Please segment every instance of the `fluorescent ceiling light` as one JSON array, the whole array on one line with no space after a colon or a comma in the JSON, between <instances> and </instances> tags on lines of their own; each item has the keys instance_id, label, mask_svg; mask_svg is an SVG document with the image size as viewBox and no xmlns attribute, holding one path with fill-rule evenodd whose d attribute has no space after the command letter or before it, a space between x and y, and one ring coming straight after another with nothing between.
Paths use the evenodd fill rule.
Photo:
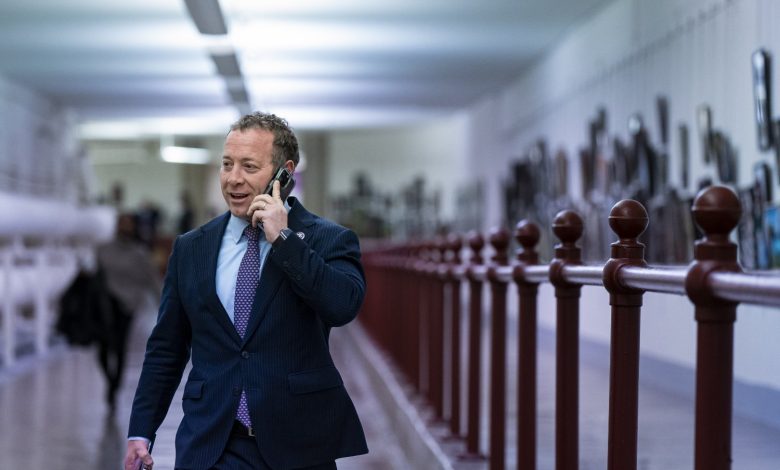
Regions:
<instances>
[{"instance_id":1,"label":"fluorescent ceiling light","mask_svg":"<svg viewBox=\"0 0 780 470\"><path fill-rule=\"evenodd\" d=\"M161 157L164 161L172 163L199 164L208 164L210 160L209 150L202 148L198 148L175 146L165 146L161 148Z\"/></svg>"},{"instance_id":2,"label":"fluorescent ceiling light","mask_svg":"<svg viewBox=\"0 0 780 470\"><path fill-rule=\"evenodd\" d=\"M190 15L201 34L217 35L224 35L228 33L224 19L218 0L184 0Z\"/></svg>"},{"instance_id":3,"label":"fluorescent ceiling light","mask_svg":"<svg viewBox=\"0 0 780 470\"><path fill-rule=\"evenodd\" d=\"M228 87L228 92L230 96L233 103L237 105L241 104L245 104L249 103L248 95L245 87L242 86L239 88Z\"/></svg>"},{"instance_id":4,"label":"fluorescent ceiling light","mask_svg":"<svg viewBox=\"0 0 780 470\"><path fill-rule=\"evenodd\" d=\"M236 56L234 52L227 53L212 53L210 54L219 74L224 77L236 77L241 76L241 70Z\"/></svg>"}]
</instances>

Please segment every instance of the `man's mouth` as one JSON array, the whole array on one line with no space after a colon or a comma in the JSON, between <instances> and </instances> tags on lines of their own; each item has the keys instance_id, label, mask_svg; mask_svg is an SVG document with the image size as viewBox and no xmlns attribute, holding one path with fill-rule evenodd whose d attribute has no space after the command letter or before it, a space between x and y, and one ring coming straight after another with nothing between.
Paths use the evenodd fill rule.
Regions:
<instances>
[{"instance_id":1,"label":"man's mouth","mask_svg":"<svg viewBox=\"0 0 780 470\"><path fill-rule=\"evenodd\" d=\"M229 194L231 198L232 199L236 201L241 201L249 197L249 193L240 193L230 192Z\"/></svg>"}]
</instances>

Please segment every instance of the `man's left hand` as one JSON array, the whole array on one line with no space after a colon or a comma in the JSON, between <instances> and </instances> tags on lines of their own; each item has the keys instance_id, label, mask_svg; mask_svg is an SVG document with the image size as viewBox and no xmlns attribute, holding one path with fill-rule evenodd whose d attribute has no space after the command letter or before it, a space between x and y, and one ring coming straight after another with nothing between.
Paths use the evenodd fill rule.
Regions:
<instances>
[{"instance_id":1,"label":"man's left hand","mask_svg":"<svg viewBox=\"0 0 780 470\"><path fill-rule=\"evenodd\" d=\"M256 226L260 223L262 227L268 242L273 243L276 239L282 229L287 228L287 211L280 196L280 182L276 180L273 184L272 195L263 194L256 196L250 205L247 214L250 218L251 225Z\"/></svg>"}]
</instances>

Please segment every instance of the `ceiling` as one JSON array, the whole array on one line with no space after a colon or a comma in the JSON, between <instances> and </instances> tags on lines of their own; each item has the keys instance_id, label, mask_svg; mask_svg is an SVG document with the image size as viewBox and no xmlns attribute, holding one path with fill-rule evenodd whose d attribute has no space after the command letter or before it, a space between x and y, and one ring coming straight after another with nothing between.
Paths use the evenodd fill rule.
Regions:
<instances>
[{"instance_id":1,"label":"ceiling","mask_svg":"<svg viewBox=\"0 0 780 470\"><path fill-rule=\"evenodd\" d=\"M299 0L220 0L228 35L200 34L183 0L135 0L123 2L99 0L0 0L0 75L33 88L74 110L86 138L136 137L141 135L222 133L242 109L264 109L285 116L296 129L327 129L393 125L451 114L512 80L575 24L585 19L611 0ZM211 55L233 50L241 70L238 77L221 76ZM247 106L232 100L229 90L246 91Z\"/></svg>"}]
</instances>

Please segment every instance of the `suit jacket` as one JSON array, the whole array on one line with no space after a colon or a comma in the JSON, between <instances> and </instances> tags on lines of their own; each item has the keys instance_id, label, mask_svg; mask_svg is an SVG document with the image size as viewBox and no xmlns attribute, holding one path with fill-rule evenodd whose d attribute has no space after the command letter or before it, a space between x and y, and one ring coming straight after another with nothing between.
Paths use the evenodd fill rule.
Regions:
<instances>
[{"instance_id":1,"label":"suit jacket","mask_svg":"<svg viewBox=\"0 0 780 470\"><path fill-rule=\"evenodd\" d=\"M271 250L263 267L245 336L242 340L216 294L215 281L217 259L229 212L176 239L168 265L157 322L148 340L145 359L132 410L128 435L152 437L165 417L190 355L193 364L183 391L183 417L176 436L176 468L209 469L223 452L233 425L242 388L246 391L250 414L261 454L273 470L310 466L341 457L368 452L360 421L329 353L328 342L330 327L345 325L355 317L364 297L365 283L357 237L353 232L307 212L295 198L289 198L288 226L305 237L292 236Z\"/></svg>"}]
</instances>

